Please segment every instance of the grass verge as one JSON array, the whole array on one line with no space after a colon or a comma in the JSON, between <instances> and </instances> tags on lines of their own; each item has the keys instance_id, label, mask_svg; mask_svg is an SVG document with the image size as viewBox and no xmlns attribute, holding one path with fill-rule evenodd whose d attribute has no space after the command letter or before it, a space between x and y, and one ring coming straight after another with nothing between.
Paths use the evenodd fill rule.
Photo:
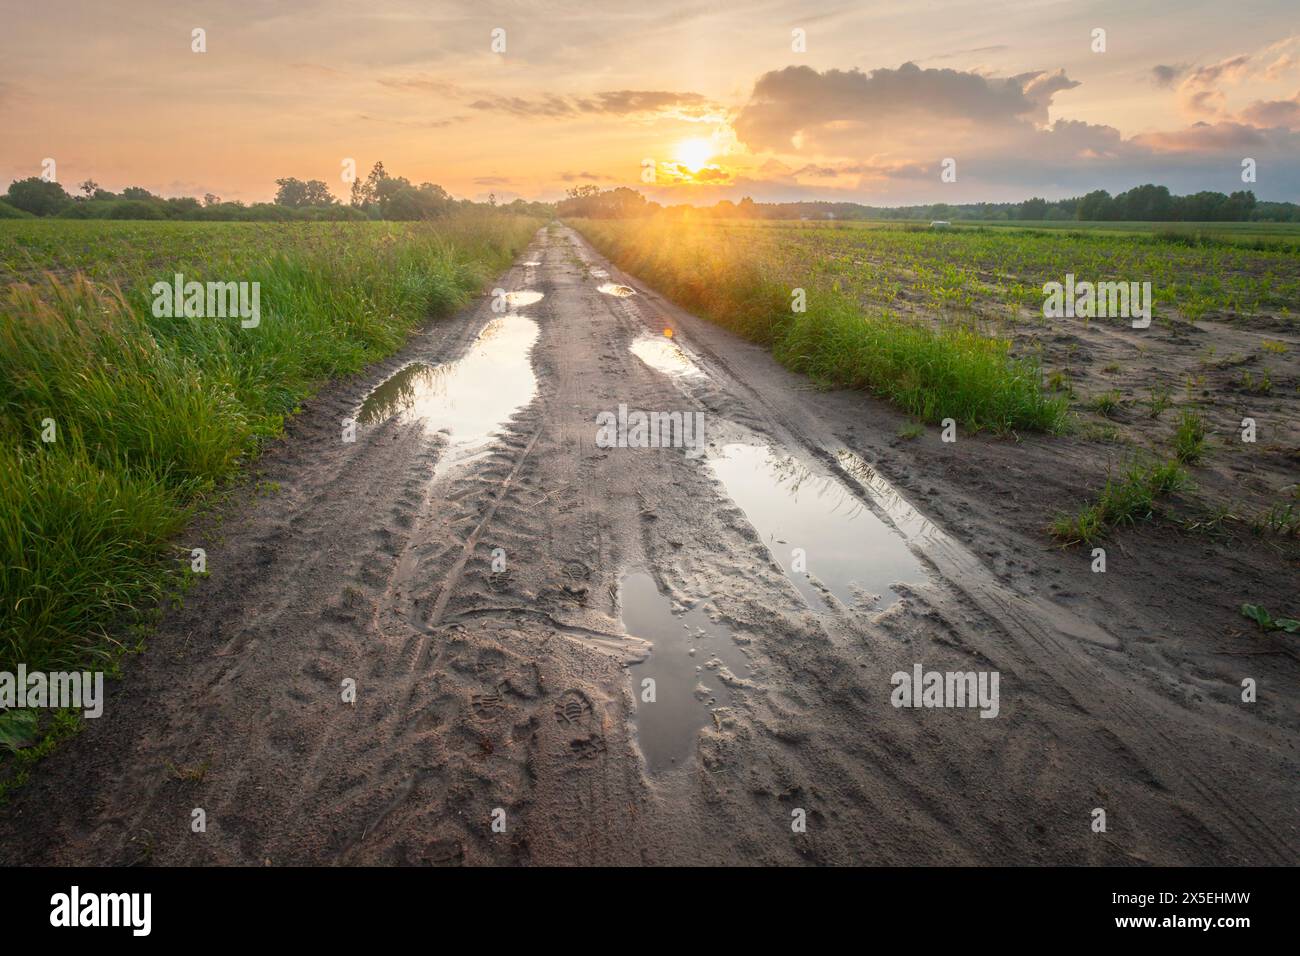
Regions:
<instances>
[{"instance_id":1,"label":"grass verge","mask_svg":"<svg viewBox=\"0 0 1300 956\"><path fill-rule=\"evenodd\" d=\"M637 220L575 220L571 223L602 253L686 308L767 347L783 365L830 386L861 388L883 397L915 417L932 424L951 417L969 431L1057 430L1063 428L1068 400L1043 392L1041 368L1033 358L1011 356L1009 341L954 322L934 326L900 318L885 310L866 311L834 281L820 281L821 264L780 246L758 248L698 222L677 223L652 218ZM796 312L797 290L803 290L805 310Z\"/></svg>"},{"instance_id":2,"label":"grass verge","mask_svg":"<svg viewBox=\"0 0 1300 956\"><path fill-rule=\"evenodd\" d=\"M456 309L513 260L540 224L537 220L496 214L466 214L433 224L341 224L259 234L256 228L207 232L212 249L187 255L185 280L260 283L262 319L257 328L242 328L238 318L155 318L149 290L154 281L170 281L177 264L164 246L124 260L139 264L111 284L89 281L80 274L12 284L0 291L0 670L56 670L89 667L112 670L135 616L154 606L181 577L172 539L216 488L236 475L302 402L330 378L350 374L397 350L424 319ZM240 237L237 257L220 239L227 235ZM143 229L138 235L171 237L176 231Z\"/></svg>"}]
</instances>

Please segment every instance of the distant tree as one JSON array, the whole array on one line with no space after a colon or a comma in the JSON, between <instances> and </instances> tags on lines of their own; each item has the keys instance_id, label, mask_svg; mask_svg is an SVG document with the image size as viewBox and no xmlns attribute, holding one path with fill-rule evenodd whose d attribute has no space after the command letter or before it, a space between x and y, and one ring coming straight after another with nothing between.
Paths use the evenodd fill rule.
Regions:
<instances>
[{"instance_id":1,"label":"distant tree","mask_svg":"<svg viewBox=\"0 0 1300 956\"><path fill-rule=\"evenodd\" d=\"M165 213L168 218L187 219L196 219L202 208L199 201L193 197L177 197L164 200Z\"/></svg>"},{"instance_id":2,"label":"distant tree","mask_svg":"<svg viewBox=\"0 0 1300 956\"><path fill-rule=\"evenodd\" d=\"M545 203L527 201L521 198L517 198L502 208L514 214L550 218L554 216L555 209L553 205Z\"/></svg>"},{"instance_id":3,"label":"distant tree","mask_svg":"<svg viewBox=\"0 0 1300 956\"><path fill-rule=\"evenodd\" d=\"M303 181L293 177L276 179L278 189L274 202L277 205L292 207L325 206L331 205L336 201L326 184L319 180Z\"/></svg>"},{"instance_id":4,"label":"distant tree","mask_svg":"<svg viewBox=\"0 0 1300 956\"><path fill-rule=\"evenodd\" d=\"M357 207L368 207L376 204L379 200L379 189L382 183L389 177L384 168L382 161L377 161L365 180L354 180L351 188L350 205Z\"/></svg>"},{"instance_id":5,"label":"distant tree","mask_svg":"<svg viewBox=\"0 0 1300 956\"><path fill-rule=\"evenodd\" d=\"M206 207L218 206L222 202L221 198L210 192L203 197L203 205Z\"/></svg>"},{"instance_id":6,"label":"distant tree","mask_svg":"<svg viewBox=\"0 0 1300 956\"><path fill-rule=\"evenodd\" d=\"M1252 191L1239 191L1231 194L1223 205L1223 218L1227 221L1245 221L1250 219L1257 205L1257 200Z\"/></svg>"},{"instance_id":7,"label":"distant tree","mask_svg":"<svg viewBox=\"0 0 1300 956\"><path fill-rule=\"evenodd\" d=\"M1300 221L1300 206L1293 203L1264 201L1256 203L1251 214L1251 219L1258 221L1287 222L1295 222Z\"/></svg>"},{"instance_id":8,"label":"distant tree","mask_svg":"<svg viewBox=\"0 0 1300 956\"><path fill-rule=\"evenodd\" d=\"M387 219L400 220L417 220L434 218L445 214L454 208L454 199L440 186L426 182L417 187L411 187L405 179L389 177L380 198L382 216ZM390 192L387 185L398 181L403 184Z\"/></svg>"},{"instance_id":9,"label":"distant tree","mask_svg":"<svg viewBox=\"0 0 1300 956\"><path fill-rule=\"evenodd\" d=\"M164 218L164 214L157 203L136 199L127 199L113 204L108 213L108 218L116 220L151 220Z\"/></svg>"},{"instance_id":10,"label":"distant tree","mask_svg":"<svg viewBox=\"0 0 1300 956\"><path fill-rule=\"evenodd\" d=\"M1176 213L1175 201L1166 187L1146 184L1119 194L1112 200L1112 218L1121 220L1140 221L1167 221L1175 217Z\"/></svg>"},{"instance_id":11,"label":"distant tree","mask_svg":"<svg viewBox=\"0 0 1300 956\"><path fill-rule=\"evenodd\" d=\"M568 191L568 197L556 205L557 214L563 216L599 218L631 218L645 215L660 208L657 203L648 203L642 194L626 186L604 191L592 186L580 186Z\"/></svg>"},{"instance_id":12,"label":"distant tree","mask_svg":"<svg viewBox=\"0 0 1300 956\"><path fill-rule=\"evenodd\" d=\"M1027 220L1041 220L1047 217L1049 205L1046 199L1035 197L1021 203L1016 218ZM988 218L995 218L991 214Z\"/></svg>"},{"instance_id":13,"label":"distant tree","mask_svg":"<svg viewBox=\"0 0 1300 956\"><path fill-rule=\"evenodd\" d=\"M40 216L54 215L71 202L71 198L58 182L48 182L38 177L32 177L27 179L14 181L9 187L6 197L7 203L16 208Z\"/></svg>"},{"instance_id":14,"label":"distant tree","mask_svg":"<svg viewBox=\"0 0 1300 956\"><path fill-rule=\"evenodd\" d=\"M324 181L318 180L309 180L306 184L306 195L307 205L316 206L327 206L335 204L337 201Z\"/></svg>"},{"instance_id":15,"label":"distant tree","mask_svg":"<svg viewBox=\"0 0 1300 956\"><path fill-rule=\"evenodd\" d=\"M378 180L375 187L376 199L372 210L382 218L389 218L390 208L395 198L405 190L414 190L413 186L405 177L385 175L382 179Z\"/></svg>"},{"instance_id":16,"label":"distant tree","mask_svg":"<svg viewBox=\"0 0 1300 956\"><path fill-rule=\"evenodd\" d=\"M274 201L276 205L295 207L305 205L306 186L304 182L295 177L276 179L277 191Z\"/></svg>"},{"instance_id":17,"label":"distant tree","mask_svg":"<svg viewBox=\"0 0 1300 956\"><path fill-rule=\"evenodd\" d=\"M88 198L93 198L97 192L101 191L99 185L92 179L88 179L80 185L79 189Z\"/></svg>"},{"instance_id":18,"label":"distant tree","mask_svg":"<svg viewBox=\"0 0 1300 956\"><path fill-rule=\"evenodd\" d=\"M1112 218L1111 213L1111 195L1105 190L1096 190L1088 193L1079 200L1077 211L1077 218L1081 221L1100 221Z\"/></svg>"}]
</instances>

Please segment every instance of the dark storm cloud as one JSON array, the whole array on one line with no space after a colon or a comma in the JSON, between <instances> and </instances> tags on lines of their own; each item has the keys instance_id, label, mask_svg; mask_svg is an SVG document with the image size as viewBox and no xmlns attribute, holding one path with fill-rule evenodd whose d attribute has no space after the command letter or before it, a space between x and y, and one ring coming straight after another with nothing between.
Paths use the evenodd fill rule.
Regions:
<instances>
[{"instance_id":1,"label":"dark storm cloud","mask_svg":"<svg viewBox=\"0 0 1300 956\"><path fill-rule=\"evenodd\" d=\"M799 133L818 137L820 132L851 125L868 135L901 123L929 119L995 126L1047 120L1047 110L1055 93L1078 86L1061 71L1028 73L1009 78L990 78L975 73L946 69L922 68L909 62L896 69L881 68L866 74L856 69L818 71L800 65L766 73L757 80L749 100L735 118L736 135L751 148L782 149Z\"/></svg>"}]
</instances>

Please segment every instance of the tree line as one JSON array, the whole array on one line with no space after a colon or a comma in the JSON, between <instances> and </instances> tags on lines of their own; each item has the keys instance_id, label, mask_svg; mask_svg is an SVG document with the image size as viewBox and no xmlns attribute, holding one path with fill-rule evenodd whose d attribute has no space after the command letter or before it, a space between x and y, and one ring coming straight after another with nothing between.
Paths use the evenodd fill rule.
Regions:
<instances>
[{"instance_id":1,"label":"tree line","mask_svg":"<svg viewBox=\"0 0 1300 956\"><path fill-rule=\"evenodd\" d=\"M624 218L659 213L685 215L707 215L725 218L889 220L1090 221L1212 222L1243 221L1300 222L1300 205L1287 202L1260 202L1250 190L1228 194L1206 191L1183 196L1172 195L1167 187L1145 184L1113 196L1103 189L1055 202L1036 197L1016 203L937 204L889 207L871 206L853 202L812 201L777 203L756 203L748 196L735 203L726 199L706 208L687 205L662 206L627 187L603 190L591 185L572 188L556 206L558 215L591 218Z\"/></svg>"},{"instance_id":2,"label":"tree line","mask_svg":"<svg viewBox=\"0 0 1300 956\"><path fill-rule=\"evenodd\" d=\"M761 204L746 196L736 203L725 199L705 208L684 204L664 206L625 186L604 190L589 184L569 189L557 205L516 199L499 207L493 195L486 204L455 198L435 183L412 184L406 177L390 175L378 161L366 177L353 180L348 203L338 201L323 180L277 179L274 201L249 204L222 200L219 196L162 198L141 187L129 187L115 194L87 179L72 196L59 184L34 177L13 182L0 202L0 219L31 216L82 219L154 219L259 221L324 220L417 220L437 218L460 208L488 206L541 217L628 218L653 214L714 216L719 218L1033 221L1300 222L1300 204L1257 200L1252 191L1225 193L1205 191L1177 197L1164 186L1145 184L1113 196L1103 189L1055 202L1036 197L1017 203L937 204L885 207L849 202L810 201Z\"/></svg>"},{"instance_id":3,"label":"tree line","mask_svg":"<svg viewBox=\"0 0 1300 956\"><path fill-rule=\"evenodd\" d=\"M189 197L163 198L138 185L113 193L92 180L81 183L76 194L69 194L61 184L36 177L14 181L0 200L0 218L51 217L73 219L256 221L424 220L440 217L461 208L490 206L517 213L549 217L554 213L553 205L516 200L499 207L493 195L486 204L454 199L443 187L427 182L415 186L405 177L390 175L378 161L366 177L353 181L348 203L339 202L324 181L287 177L276 180L277 191L273 201L249 204L224 200L210 193L201 198Z\"/></svg>"}]
</instances>

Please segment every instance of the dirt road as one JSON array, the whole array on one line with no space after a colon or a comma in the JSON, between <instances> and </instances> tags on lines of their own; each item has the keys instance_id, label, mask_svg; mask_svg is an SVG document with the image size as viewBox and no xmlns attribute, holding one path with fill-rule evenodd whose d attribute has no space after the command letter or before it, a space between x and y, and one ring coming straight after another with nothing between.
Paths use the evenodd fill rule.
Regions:
<instances>
[{"instance_id":1,"label":"dirt road","mask_svg":"<svg viewBox=\"0 0 1300 956\"><path fill-rule=\"evenodd\" d=\"M1295 658L1282 654L1238 658L1207 647L1193 607L1176 626L1142 603L1142 587L1159 590L1161 568L1093 574L1087 553L1064 555L997 517L1027 486L1017 447L927 436L929 458L904 459L891 440L901 418L863 394L814 391L760 350L671 306L557 225L543 232L499 285L506 291L429 328L389 363L319 395L260 462L257 486L182 543L206 549L209 573L127 669L98 720L46 762L0 816L3 863L293 864L1048 863L1293 863L1297 844ZM893 674L997 675L980 706L898 706ZM642 447L637 412L676 413L667 447ZM970 502L972 462L981 462L993 508ZM1176 654L1146 646L1166 630L1177 631ZM1241 679L1256 678L1258 702L1242 703Z\"/></svg>"}]
</instances>

